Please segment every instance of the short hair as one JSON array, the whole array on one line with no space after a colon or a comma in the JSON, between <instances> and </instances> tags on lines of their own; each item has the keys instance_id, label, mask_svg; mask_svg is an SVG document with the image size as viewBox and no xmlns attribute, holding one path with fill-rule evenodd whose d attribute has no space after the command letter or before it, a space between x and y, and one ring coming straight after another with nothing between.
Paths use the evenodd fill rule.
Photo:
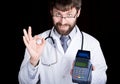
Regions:
<instances>
[{"instance_id":1,"label":"short hair","mask_svg":"<svg viewBox=\"0 0 120 84\"><path fill-rule=\"evenodd\" d=\"M82 0L50 0L50 4L49 2L50 6L50 10L54 10L52 9L55 8L62 11L66 11L73 8L74 6L78 11L80 9L82 4Z\"/></svg>"}]
</instances>

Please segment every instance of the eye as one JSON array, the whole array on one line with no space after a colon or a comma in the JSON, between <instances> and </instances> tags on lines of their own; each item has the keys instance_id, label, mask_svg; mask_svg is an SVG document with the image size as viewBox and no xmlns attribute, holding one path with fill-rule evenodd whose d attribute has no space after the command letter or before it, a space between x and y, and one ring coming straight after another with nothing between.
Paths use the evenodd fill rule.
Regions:
<instances>
[{"instance_id":1,"label":"eye","mask_svg":"<svg viewBox=\"0 0 120 84\"><path fill-rule=\"evenodd\" d=\"M53 16L60 17L61 17L61 14L59 13L55 13L55 15Z\"/></svg>"},{"instance_id":2,"label":"eye","mask_svg":"<svg viewBox=\"0 0 120 84\"><path fill-rule=\"evenodd\" d=\"M67 14L67 17L72 17L74 15L70 14Z\"/></svg>"}]
</instances>

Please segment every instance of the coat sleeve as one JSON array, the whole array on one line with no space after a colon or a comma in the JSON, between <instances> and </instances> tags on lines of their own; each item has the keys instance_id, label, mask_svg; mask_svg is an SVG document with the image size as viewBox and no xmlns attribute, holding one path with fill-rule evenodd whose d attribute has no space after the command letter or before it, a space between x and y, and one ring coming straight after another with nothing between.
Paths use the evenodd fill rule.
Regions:
<instances>
[{"instance_id":1,"label":"coat sleeve","mask_svg":"<svg viewBox=\"0 0 120 84\"><path fill-rule=\"evenodd\" d=\"M84 44L84 49L86 49L90 50L90 52L91 58L90 56L91 59L90 60L93 66L94 66L94 70L92 72L92 79L91 84L106 84L107 80L107 76L106 71L108 67L107 66L106 62L102 49L100 45L100 42L95 38L90 35L84 33L84 42L83 46Z\"/></svg>"},{"instance_id":2,"label":"coat sleeve","mask_svg":"<svg viewBox=\"0 0 120 84\"><path fill-rule=\"evenodd\" d=\"M19 84L36 84L40 78L39 79L38 67L39 65L35 67L31 65L29 60L30 58L30 56L28 52L27 53L27 49L24 56L24 58L20 67L19 73L18 74L18 78Z\"/></svg>"},{"instance_id":3,"label":"coat sleeve","mask_svg":"<svg viewBox=\"0 0 120 84\"><path fill-rule=\"evenodd\" d=\"M91 51L91 56L92 58L91 59L92 63L95 68L92 72L92 84L106 84L107 80L107 76L106 73L107 67L104 55L103 54L102 50L98 41L96 43L95 42Z\"/></svg>"}]
</instances>

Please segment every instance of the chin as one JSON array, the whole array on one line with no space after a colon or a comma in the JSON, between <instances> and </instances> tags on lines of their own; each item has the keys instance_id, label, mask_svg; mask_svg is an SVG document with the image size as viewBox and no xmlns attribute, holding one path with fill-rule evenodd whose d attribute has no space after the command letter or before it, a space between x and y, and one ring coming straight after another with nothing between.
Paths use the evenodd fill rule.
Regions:
<instances>
[{"instance_id":1,"label":"chin","mask_svg":"<svg viewBox=\"0 0 120 84\"><path fill-rule=\"evenodd\" d=\"M63 35L67 35L68 33L68 29L62 29L64 30L60 30L60 34Z\"/></svg>"}]
</instances>

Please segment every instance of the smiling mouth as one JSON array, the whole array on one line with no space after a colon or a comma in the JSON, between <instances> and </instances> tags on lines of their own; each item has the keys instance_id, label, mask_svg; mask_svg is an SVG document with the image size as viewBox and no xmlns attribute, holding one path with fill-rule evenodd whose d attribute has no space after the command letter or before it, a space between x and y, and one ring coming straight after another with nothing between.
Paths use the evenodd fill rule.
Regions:
<instances>
[{"instance_id":1,"label":"smiling mouth","mask_svg":"<svg viewBox=\"0 0 120 84\"><path fill-rule=\"evenodd\" d=\"M59 25L60 28L64 28L68 27L68 25Z\"/></svg>"}]
</instances>

